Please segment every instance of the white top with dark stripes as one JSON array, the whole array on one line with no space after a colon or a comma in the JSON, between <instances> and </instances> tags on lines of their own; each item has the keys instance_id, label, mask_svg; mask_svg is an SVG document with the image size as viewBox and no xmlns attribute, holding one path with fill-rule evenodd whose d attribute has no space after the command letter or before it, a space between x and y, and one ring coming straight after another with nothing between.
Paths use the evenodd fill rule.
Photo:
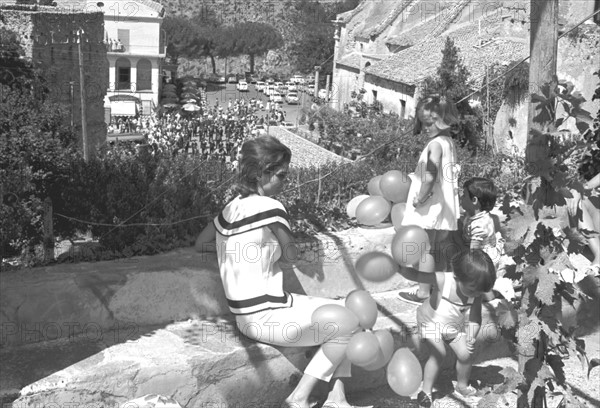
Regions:
<instances>
[{"instance_id":1,"label":"white top with dark stripes","mask_svg":"<svg viewBox=\"0 0 600 408\"><path fill-rule=\"evenodd\" d=\"M257 195L252 195L244 198L238 197L231 201L213 221L217 231L216 242L221 277L230 310L234 314L248 314L264 310L291 306L292 298L289 294L283 291L283 276L278 261L282 253L282 249L277 239L268 226L275 223L281 223L285 228L290 229L287 212L281 203L274 199Z\"/></svg>"}]
</instances>

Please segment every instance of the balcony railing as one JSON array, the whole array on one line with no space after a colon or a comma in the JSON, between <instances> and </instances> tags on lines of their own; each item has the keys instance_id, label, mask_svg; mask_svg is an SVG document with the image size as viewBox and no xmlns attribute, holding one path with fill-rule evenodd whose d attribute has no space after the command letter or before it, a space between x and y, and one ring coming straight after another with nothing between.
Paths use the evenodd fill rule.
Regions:
<instances>
[{"instance_id":1,"label":"balcony railing","mask_svg":"<svg viewBox=\"0 0 600 408\"><path fill-rule=\"evenodd\" d=\"M112 40L112 39L105 42L106 47L108 52L126 52L126 47L118 40Z\"/></svg>"}]
</instances>

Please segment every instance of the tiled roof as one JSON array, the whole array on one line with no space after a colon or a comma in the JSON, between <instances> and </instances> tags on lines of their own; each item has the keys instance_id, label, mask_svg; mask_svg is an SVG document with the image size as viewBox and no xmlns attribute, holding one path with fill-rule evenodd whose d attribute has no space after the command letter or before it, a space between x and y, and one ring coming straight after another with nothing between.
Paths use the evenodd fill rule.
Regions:
<instances>
[{"instance_id":1,"label":"tiled roof","mask_svg":"<svg viewBox=\"0 0 600 408\"><path fill-rule=\"evenodd\" d=\"M343 65L354 68L360 69L361 56L359 52L353 52L346 55L338 61L337 60L337 64Z\"/></svg>"},{"instance_id":2,"label":"tiled roof","mask_svg":"<svg viewBox=\"0 0 600 408\"><path fill-rule=\"evenodd\" d=\"M428 38L432 38L436 37L446 30L454 21L461 18L463 14L468 16L468 10L464 10L471 0L437 2L433 5L424 1L421 7L435 7L436 13L430 16L429 13L421 14L420 19L416 24L398 24L390 32L385 39L386 44L397 45L401 47L411 46ZM424 20L423 17L429 17Z\"/></svg>"},{"instance_id":3,"label":"tiled roof","mask_svg":"<svg viewBox=\"0 0 600 408\"><path fill-rule=\"evenodd\" d=\"M392 55L385 59L372 65L365 69L366 73L379 77L411 85L415 85L436 71L442 59L442 52L447 35L454 40L456 46L460 49L459 53L470 72L472 79L476 82L484 75L486 66L496 62L508 62L520 59L528 55L529 48L526 40L520 40L512 38L499 38L492 35L482 36L482 39L495 39L483 47L473 47L479 43L479 28L477 23L472 23L440 36L418 44Z\"/></svg>"},{"instance_id":4,"label":"tiled roof","mask_svg":"<svg viewBox=\"0 0 600 408\"><path fill-rule=\"evenodd\" d=\"M401 0L403 1L398 1L388 14L381 22L373 27L369 32L369 37L374 37L378 36L389 26L395 22L399 15L409 7L414 7L414 4L418 3L421 0Z\"/></svg>"},{"instance_id":5,"label":"tiled roof","mask_svg":"<svg viewBox=\"0 0 600 408\"><path fill-rule=\"evenodd\" d=\"M355 9L347 11L338 15L337 18L338 21L346 22L346 23L354 18L354 16L363 10L367 1L368 0L363 0Z\"/></svg>"}]
</instances>

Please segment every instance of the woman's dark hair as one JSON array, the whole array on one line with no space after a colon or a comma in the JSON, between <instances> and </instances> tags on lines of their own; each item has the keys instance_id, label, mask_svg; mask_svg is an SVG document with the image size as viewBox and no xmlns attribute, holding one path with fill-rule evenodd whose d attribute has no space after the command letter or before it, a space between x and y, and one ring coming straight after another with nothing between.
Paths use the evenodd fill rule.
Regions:
<instances>
[{"instance_id":1,"label":"woman's dark hair","mask_svg":"<svg viewBox=\"0 0 600 408\"><path fill-rule=\"evenodd\" d=\"M496 203L498 192L493 182L489 179L478 177L473 177L464 183L464 188L469 194L471 200L473 197L477 198L483 211L491 211L494 207Z\"/></svg>"},{"instance_id":2,"label":"woman's dark hair","mask_svg":"<svg viewBox=\"0 0 600 408\"><path fill-rule=\"evenodd\" d=\"M440 118L437 124L440 129L444 129L449 127L454 124L458 123L459 119L459 114L453 102L444 96L440 96L436 94L424 96L418 103L415 110L415 123L413 131L415 135L420 134L422 130L422 124L418 114L425 111L435 112Z\"/></svg>"},{"instance_id":3,"label":"woman's dark hair","mask_svg":"<svg viewBox=\"0 0 600 408\"><path fill-rule=\"evenodd\" d=\"M261 136L244 142L241 149L241 157L239 165L238 181L234 187L235 191L243 197L246 197L252 194L258 194L258 182L264 173L270 173L287 163L291 162L291 150L276 138L271 136Z\"/></svg>"},{"instance_id":4,"label":"woman's dark hair","mask_svg":"<svg viewBox=\"0 0 600 408\"><path fill-rule=\"evenodd\" d=\"M472 250L467 249L454 256L452 260L452 268L457 280L462 283L467 284L473 284L477 290L484 292L489 292L493 288L496 278L496 271L492 259L483 250L477 249Z\"/></svg>"}]
</instances>

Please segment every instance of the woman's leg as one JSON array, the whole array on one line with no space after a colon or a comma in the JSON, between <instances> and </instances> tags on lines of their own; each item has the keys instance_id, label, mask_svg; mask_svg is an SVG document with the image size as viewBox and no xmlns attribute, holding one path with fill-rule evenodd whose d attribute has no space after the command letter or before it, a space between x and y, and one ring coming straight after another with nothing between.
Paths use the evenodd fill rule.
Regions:
<instances>
[{"instance_id":1,"label":"woman's leg","mask_svg":"<svg viewBox=\"0 0 600 408\"><path fill-rule=\"evenodd\" d=\"M270 344L281 346L304 347L322 345L326 339L337 343L348 343L350 335L340 336L336 335L336 322L321 322L317 324L312 324L312 314L319 307L332 304L345 305L345 299L334 300L330 299L293 294L293 307L265 311L245 316L238 316L237 321L238 327L243 334L255 340ZM346 405L345 396L340 397L339 393L343 386L339 378L350 376L351 365L343 355L336 361L331 361L325 354L322 346L317 351L306 368L303 376L296 387L286 399L286 404L293 408L307 408L309 404L309 398L312 391L319 380L328 381L335 377L330 402L340 405Z\"/></svg>"}]
</instances>

